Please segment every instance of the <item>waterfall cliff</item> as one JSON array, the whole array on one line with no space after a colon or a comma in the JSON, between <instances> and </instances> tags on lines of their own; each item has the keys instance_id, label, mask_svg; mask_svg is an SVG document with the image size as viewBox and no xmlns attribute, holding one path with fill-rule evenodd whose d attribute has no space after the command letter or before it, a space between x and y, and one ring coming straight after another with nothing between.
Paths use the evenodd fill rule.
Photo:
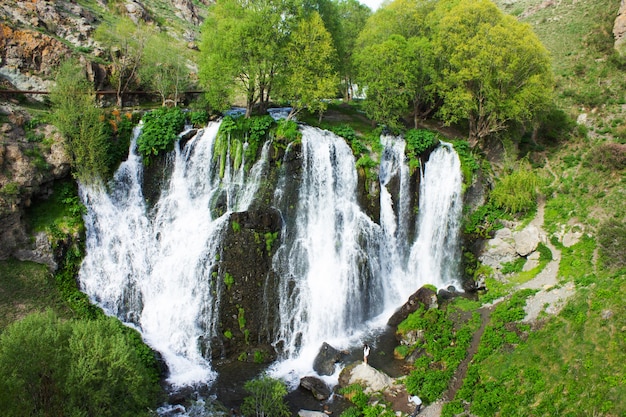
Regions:
<instances>
[{"instance_id":1,"label":"waterfall cliff","mask_svg":"<svg viewBox=\"0 0 626 417\"><path fill-rule=\"evenodd\" d=\"M358 204L358 177L353 154L344 139L324 130L301 126L302 141L292 143L278 156L268 140L248 173L243 162L237 170L227 163L222 177L212 150L220 123L212 123L182 147L180 143L168 157L165 166L168 171L161 186L158 201L147 204L143 191L143 165L132 144L129 158L120 167L113 180L105 186L81 187L81 196L86 205L87 254L80 273L81 288L107 312L138 328L147 342L164 356L170 371L169 382L175 386L209 383L215 378L211 358L232 355L236 346L246 345L250 351L263 346L275 360L274 371L278 376L300 376L311 371L313 359L323 341L343 348L357 343L364 334L383 324L391 313L425 283L441 287L458 283L458 218L460 214L461 175L458 158L450 145L440 144L421 168L419 198L411 193L415 176L411 176L404 155L404 140L396 137L381 137L383 148L380 164L380 222L374 222Z\"/></svg>"}]
</instances>

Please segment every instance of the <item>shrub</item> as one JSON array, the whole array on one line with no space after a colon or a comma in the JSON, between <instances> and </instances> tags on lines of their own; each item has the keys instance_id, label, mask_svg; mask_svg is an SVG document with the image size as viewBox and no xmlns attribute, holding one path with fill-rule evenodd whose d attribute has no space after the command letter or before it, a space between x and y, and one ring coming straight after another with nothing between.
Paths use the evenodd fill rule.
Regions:
<instances>
[{"instance_id":1,"label":"shrub","mask_svg":"<svg viewBox=\"0 0 626 417\"><path fill-rule=\"evenodd\" d=\"M439 141L438 136L435 132L423 129L410 129L404 135L406 143L406 153L409 159L409 166L412 173L420 166L420 155L428 150L433 148Z\"/></svg>"},{"instance_id":2,"label":"shrub","mask_svg":"<svg viewBox=\"0 0 626 417\"><path fill-rule=\"evenodd\" d=\"M137 141L138 150L148 163L150 157L155 156L164 151L172 151L175 142L178 138L178 134L183 130L186 118L181 109L177 107L169 108L164 107L154 110L145 114L143 118L144 124L141 134Z\"/></svg>"},{"instance_id":3,"label":"shrub","mask_svg":"<svg viewBox=\"0 0 626 417\"><path fill-rule=\"evenodd\" d=\"M604 143L593 149L590 153L587 161L590 166L597 170L602 171L622 170L626 168L626 144L610 143Z\"/></svg>"},{"instance_id":4,"label":"shrub","mask_svg":"<svg viewBox=\"0 0 626 417\"><path fill-rule=\"evenodd\" d=\"M521 167L510 174L503 176L493 189L490 195L490 200L495 206L511 214L524 213L532 209L536 206L536 201L538 181L537 177L533 170L528 167Z\"/></svg>"},{"instance_id":5,"label":"shrub","mask_svg":"<svg viewBox=\"0 0 626 417\"><path fill-rule=\"evenodd\" d=\"M598 245L600 254L603 264L611 268L621 268L626 267L626 223L611 219L601 224L598 230Z\"/></svg>"},{"instance_id":6,"label":"shrub","mask_svg":"<svg viewBox=\"0 0 626 417\"><path fill-rule=\"evenodd\" d=\"M281 381L273 379L266 375L264 375L259 378L249 381L244 384L244 389L251 395L244 398L243 404L241 410L244 415L248 417L256 416L261 417L269 416L276 417L290 417L290 412L283 398L287 393L286 386Z\"/></svg>"},{"instance_id":7,"label":"shrub","mask_svg":"<svg viewBox=\"0 0 626 417\"><path fill-rule=\"evenodd\" d=\"M159 389L158 382L146 367L115 319L103 318L98 320L62 321L52 312L32 314L8 327L0 337L0 399L6 415L20 416L41 415L123 416L149 416L148 409L156 406Z\"/></svg>"}]
</instances>

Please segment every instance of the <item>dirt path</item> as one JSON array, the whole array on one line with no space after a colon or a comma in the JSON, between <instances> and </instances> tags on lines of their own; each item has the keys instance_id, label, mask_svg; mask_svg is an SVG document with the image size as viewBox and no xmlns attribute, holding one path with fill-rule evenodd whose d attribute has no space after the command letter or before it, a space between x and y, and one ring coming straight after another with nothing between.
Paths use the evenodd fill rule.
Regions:
<instances>
[{"instance_id":1,"label":"dirt path","mask_svg":"<svg viewBox=\"0 0 626 417\"><path fill-rule=\"evenodd\" d=\"M544 244L551 250L553 258L537 276L531 280L516 287L517 290L529 288L539 290L536 294L528 298L525 309L526 315L524 322L535 322L539 319L542 312L552 315L558 313L575 291L574 284L569 282L559 287L558 274L561 252L548 241L550 240L543 238ZM418 416L422 417L440 417L443 405L447 402L452 400L462 385L470 363L477 351L482 336L489 321L493 307L505 298L494 300L496 301L479 309L481 316L481 326L474 334L466 356L457 369L441 399L425 408ZM538 207L536 217L529 223L538 229L545 236L543 229L545 202L540 200Z\"/></svg>"}]
</instances>

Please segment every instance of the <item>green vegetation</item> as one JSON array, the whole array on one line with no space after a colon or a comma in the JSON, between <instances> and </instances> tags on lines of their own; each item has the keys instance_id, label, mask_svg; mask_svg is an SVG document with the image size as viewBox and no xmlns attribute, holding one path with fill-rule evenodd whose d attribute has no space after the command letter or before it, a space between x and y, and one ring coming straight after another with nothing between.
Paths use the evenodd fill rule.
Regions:
<instances>
[{"instance_id":1,"label":"green vegetation","mask_svg":"<svg viewBox=\"0 0 626 417\"><path fill-rule=\"evenodd\" d=\"M0 336L0 400L7 414L14 416L50 415L118 416L149 416L149 409L155 408L159 391L158 379L154 379L150 369L146 367L116 319L107 318L91 321L63 321L50 311L46 313L35 313L9 326Z\"/></svg>"},{"instance_id":2,"label":"green vegetation","mask_svg":"<svg viewBox=\"0 0 626 417\"><path fill-rule=\"evenodd\" d=\"M359 384L354 384L340 389L339 393L352 402L356 406L348 408L339 417L361 417L365 416L370 417L392 417L396 415L391 408L386 406L384 400L377 394L375 394L371 397L363 392L363 387Z\"/></svg>"},{"instance_id":3,"label":"green vegetation","mask_svg":"<svg viewBox=\"0 0 626 417\"><path fill-rule=\"evenodd\" d=\"M173 149L174 144L183 128L185 123L186 117L179 107L169 108L163 107L151 111L145 114L143 118L144 124L141 134L137 141L137 146L145 161L149 161L150 157L155 156L164 151L169 151Z\"/></svg>"},{"instance_id":4,"label":"green vegetation","mask_svg":"<svg viewBox=\"0 0 626 417\"><path fill-rule=\"evenodd\" d=\"M268 417L287 417L291 415L283 397L287 394L287 389L283 382L273 379L269 376L263 375L263 376L245 383L244 388L250 395L245 397L241 410L245 416Z\"/></svg>"},{"instance_id":5,"label":"green vegetation","mask_svg":"<svg viewBox=\"0 0 626 417\"><path fill-rule=\"evenodd\" d=\"M529 164L520 163L519 167L514 171L509 174L501 176L498 182L490 194L490 198L496 208L503 210L508 213L513 214L524 213L529 211L536 207L536 201L538 185L538 179L536 173L530 168Z\"/></svg>"},{"instance_id":6,"label":"green vegetation","mask_svg":"<svg viewBox=\"0 0 626 417\"><path fill-rule=\"evenodd\" d=\"M450 381L459 364L465 357L471 341L473 332L477 329L480 322L480 316L475 313L467 322L456 329L450 314L456 314L453 309L447 310L434 309L426 310L421 307L398 326L398 334L403 335L409 332L418 332L423 335L415 344L409 347L409 351L418 350L423 351L413 364L414 368L406 378L405 383L408 392L417 393L427 403L437 400L448 387Z\"/></svg>"},{"instance_id":7,"label":"green vegetation","mask_svg":"<svg viewBox=\"0 0 626 417\"><path fill-rule=\"evenodd\" d=\"M61 65L57 74L55 86L50 90L50 100L52 104L52 115L54 123L65 139L66 151L70 157L75 174L78 180L88 183L101 179L107 178L110 171L108 151L109 146L102 121L102 111L95 106L95 93L93 87L79 68L76 61L68 60Z\"/></svg>"},{"instance_id":8,"label":"green vegetation","mask_svg":"<svg viewBox=\"0 0 626 417\"><path fill-rule=\"evenodd\" d=\"M409 129L404 135L406 143L406 150L405 152L409 159L409 167L412 173L420 166L419 156L426 151L435 147L439 141L438 133L422 129Z\"/></svg>"}]
</instances>

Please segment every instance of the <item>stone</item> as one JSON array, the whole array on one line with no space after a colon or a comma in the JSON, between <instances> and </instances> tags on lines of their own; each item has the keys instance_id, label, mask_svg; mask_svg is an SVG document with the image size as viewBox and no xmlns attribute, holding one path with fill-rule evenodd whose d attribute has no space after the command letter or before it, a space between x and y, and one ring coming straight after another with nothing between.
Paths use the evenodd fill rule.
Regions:
<instances>
[{"instance_id":1,"label":"stone","mask_svg":"<svg viewBox=\"0 0 626 417\"><path fill-rule=\"evenodd\" d=\"M410 296L407 302L390 317L387 323L390 326L395 327L408 317L412 313L419 309L419 307L423 305L429 309L438 307L437 298L435 291L427 287L421 287L420 289Z\"/></svg>"},{"instance_id":2,"label":"stone","mask_svg":"<svg viewBox=\"0 0 626 417\"><path fill-rule=\"evenodd\" d=\"M335 364L341 360L343 356L342 352L328 344L329 343L324 342L320 349L320 350L314 361L313 366L314 371L320 375L324 375L329 376L334 374L335 370Z\"/></svg>"},{"instance_id":3,"label":"stone","mask_svg":"<svg viewBox=\"0 0 626 417\"><path fill-rule=\"evenodd\" d=\"M363 387L366 394L370 394L374 392L385 390L395 385L395 380L385 373L370 366L364 363L361 363L355 366L350 366L343 369L339 378L339 384L343 387L357 383Z\"/></svg>"},{"instance_id":4,"label":"stone","mask_svg":"<svg viewBox=\"0 0 626 417\"><path fill-rule=\"evenodd\" d=\"M518 255L524 257L528 255L537 249L537 247L541 240L541 237L539 231L535 225L529 225L524 229L518 232L513 233L513 238L515 246L515 250Z\"/></svg>"},{"instance_id":5,"label":"stone","mask_svg":"<svg viewBox=\"0 0 626 417\"><path fill-rule=\"evenodd\" d=\"M484 249L478 259L484 264L498 270L501 268L501 264L513 261L518 255L515 248L515 244L510 228L504 228L497 231L492 239L486 240Z\"/></svg>"},{"instance_id":6,"label":"stone","mask_svg":"<svg viewBox=\"0 0 626 417\"><path fill-rule=\"evenodd\" d=\"M316 377L312 376L307 376L300 379L300 387L311 392L316 399L320 401L324 401L328 399L331 395L331 391L325 383L320 379Z\"/></svg>"}]
</instances>

